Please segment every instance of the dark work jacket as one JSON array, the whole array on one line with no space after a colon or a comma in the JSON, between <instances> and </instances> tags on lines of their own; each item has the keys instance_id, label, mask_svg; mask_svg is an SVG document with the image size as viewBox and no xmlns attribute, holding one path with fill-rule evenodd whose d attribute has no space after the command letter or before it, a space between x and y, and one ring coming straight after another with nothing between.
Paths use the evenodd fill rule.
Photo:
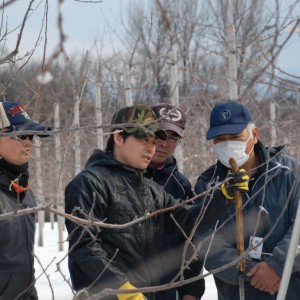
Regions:
<instances>
[{"instance_id":1,"label":"dark work jacket","mask_svg":"<svg viewBox=\"0 0 300 300\"><path fill-rule=\"evenodd\" d=\"M166 192L177 198L184 200L192 198L195 196L190 182L186 176L181 173L178 169L177 163L175 158L171 155L167 160L162 168L157 169L149 165L143 175L146 177L163 186ZM180 268L180 264L182 260L183 249L177 245L180 243L167 236L165 240L166 246L166 251L168 251L167 260L166 264L174 266L174 273L170 274L163 278L162 283L168 283L173 279L174 275L178 273L178 269L176 267ZM199 299L203 296L205 289L204 279L182 286L178 290L180 299L184 295L192 295ZM176 299L176 289L161 291L157 293L157 298L163 300L172 300ZM189 267L191 268L185 272L185 278L190 278L199 275L202 267L201 263L199 262ZM184 244L182 240L182 246Z\"/></svg>"},{"instance_id":2,"label":"dark work jacket","mask_svg":"<svg viewBox=\"0 0 300 300\"><path fill-rule=\"evenodd\" d=\"M168 212L158 214L141 222L118 229L90 226L88 230L66 219L66 226L70 235L69 251L69 269L73 286L77 291L88 286L91 293L99 292L106 288L118 288L128 280L135 287L146 287L158 285L163 267L161 254L164 236L168 231L171 235L178 228L171 217L170 213L188 235L194 226L196 219L202 211L202 206L182 205ZM71 181L66 188L65 195L65 205L66 213L72 213L77 216L86 219L90 216L95 220L101 220L108 224L124 224L161 209L173 207L178 201L164 191L163 187L152 181L143 177L142 171L134 169L115 160L112 155L96 149L86 164L86 168ZM198 227L209 228L223 214L227 207L225 201L211 204ZM152 293L145 294L148 299L154 299ZM116 299L114 296L109 299Z\"/></svg>"},{"instance_id":3,"label":"dark work jacket","mask_svg":"<svg viewBox=\"0 0 300 300\"><path fill-rule=\"evenodd\" d=\"M165 163L164 167L162 169L158 169L148 166L144 174L143 175L148 178L163 186L166 192L172 195L176 198L182 199L183 200L191 198L195 196L194 192L193 192L191 184L186 176L181 173L178 169L176 159L171 156Z\"/></svg>"},{"instance_id":4,"label":"dark work jacket","mask_svg":"<svg viewBox=\"0 0 300 300\"><path fill-rule=\"evenodd\" d=\"M267 149L259 142L255 145L254 152L260 156L261 165L250 184L250 191L243 195L243 221L245 250L249 247L250 235L267 239L263 242L262 257L258 260L251 259L247 256L247 265L246 274L258 261L264 261L275 269L280 277L282 274L289 246L300 196L299 171L299 161L285 154L282 147ZM236 241L236 223L234 201L229 204L231 206L221 220L220 225L224 225L215 235L205 266L209 270L231 263L237 258ZM215 280L218 290L219 300L239 299L238 274L236 264L221 272L215 274ZM218 162L202 174L199 178L195 188L196 193L202 193L210 187L212 195L214 185L223 181L228 173L228 169ZM300 292L300 256L296 256L287 293L286 300L298 299ZM277 294L273 296L266 292L262 292L250 285L249 278L246 277L245 288L245 300L263 300L276 299ZM204 255L207 246L204 245L202 249ZM233 217L225 224L225 220L231 216ZM199 239L203 241L204 234Z\"/></svg>"},{"instance_id":5,"label":"dark work jacket","mask_svg":"<svg viewBox=\"0 0 300 300\"><path fill-rule=\"evenodd\" d=\"M34 287L34 259L33 254L35 226L35 214L27 214L21 216L0 220L0 299L3 300L14 299L23 292L22 296L21 296L16 299L38 299L33 296L35 292ZM18 208L18 202L16 193L13 191L9 191L10 182L4 173L0 173L0 214L12 212L21 209L33 207L36 205L32 191L28 190L25 196L21 196L21 204ZM29 289L25 292L24 292L27 288Z\"/></svg>"}]
</instances>

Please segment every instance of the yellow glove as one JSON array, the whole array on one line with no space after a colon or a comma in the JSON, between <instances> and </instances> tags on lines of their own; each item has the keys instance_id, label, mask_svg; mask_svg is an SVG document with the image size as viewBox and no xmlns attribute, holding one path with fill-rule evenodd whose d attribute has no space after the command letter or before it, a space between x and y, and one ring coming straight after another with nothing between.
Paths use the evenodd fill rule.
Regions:
<instances>
[{"instance_id":1,"label":"yellow glove","mask_svg":"<svg viewBox=\"0 0 300 300\"><path fill-rule=\"evenodd\" d=\"M142 300L146 299L143 295L142 293L128 293L124 294L117 294L117 296L118 300ZM124 283L119 289L127 290L132 289L137 289L128 281Z\"/></svg>"},{"instance_id":2,"label":"yellow glove","mask_svg":"<svg viewBox=\"0 0 300 300\"><path fill-rule=\"evenodd\" d=\"M244 169L240 169L239 171L235 172L229 172L227 179L221 186L221 190L223 194L228 200L232 200L235 198L234 193L234 191L239 191L243 193L245 193L249 191L248 183L249 181L249 177Z\"/></svg>"}]
</instances>

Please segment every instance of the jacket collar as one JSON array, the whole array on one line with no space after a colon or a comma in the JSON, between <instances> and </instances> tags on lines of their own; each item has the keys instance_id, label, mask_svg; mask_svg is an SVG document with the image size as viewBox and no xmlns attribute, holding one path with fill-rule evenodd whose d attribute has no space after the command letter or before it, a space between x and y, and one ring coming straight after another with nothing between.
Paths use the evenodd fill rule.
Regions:
<instances>
[{"instance_id":1,"label":"jacket collar","mask_svg":"<svg viewBox=\"0 0 300 300\"><path fill-rule=\"evenodd\" d=\"M161 168L155 168L150 165L147 168L147 172L149 172L151 174L156 173L156 171L160 172L161 173L165 173L169 174L173 172L178 170L176 162L176 159L172 156L165 161L163 167Z\"/></svg>"}]
</instances>

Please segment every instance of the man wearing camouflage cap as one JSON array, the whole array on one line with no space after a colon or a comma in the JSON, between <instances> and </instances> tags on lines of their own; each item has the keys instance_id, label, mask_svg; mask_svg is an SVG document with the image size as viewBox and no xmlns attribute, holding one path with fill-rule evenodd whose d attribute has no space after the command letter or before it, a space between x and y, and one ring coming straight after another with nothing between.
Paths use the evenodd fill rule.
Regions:
<instances>
[{"instance_id":1,"label":"man wearing camouflage cap","mask_svg":"<svg viewBox=\"0 0 300 300\"><path fill-rule=\"evenodd\" d=\"M138 104L122 108L113 116L111 134L107 142L106 151L96 149L89 159L84 170L75 177L66 188L65 197L66 213L71 213L80 218L96 221L102 221L107 224L120 225L120 228L90 226L86 228L78 225L67 219L66 224L70 236L69 255L69 269L73 286L76 291L85 290L79 294L82 299L100 293L99 298L103 295L105 289L115 289L110 296L103 299L133 300L156 299L152 292L144 293L131 291L140 288L159 285L162 271L161 255L163 242L166 232L182 234L182 229L189 235L202 209L201 205L195 206L183 205L176 208L172 208L179 201L165 192L162 186L146 178L142 174L150 162L155 152L156 138L167 139L166 132L158 127L156 116L149 106L144 104ZM198 228L205 229L214 224L227 208L226 201L221 203L217 202L208 207ZM169 212L151 214L171 207L172 217ZM131 290L128 294L123 290ZM144 220L136 221L147 216Z\"/></svg>"}]
</instances>

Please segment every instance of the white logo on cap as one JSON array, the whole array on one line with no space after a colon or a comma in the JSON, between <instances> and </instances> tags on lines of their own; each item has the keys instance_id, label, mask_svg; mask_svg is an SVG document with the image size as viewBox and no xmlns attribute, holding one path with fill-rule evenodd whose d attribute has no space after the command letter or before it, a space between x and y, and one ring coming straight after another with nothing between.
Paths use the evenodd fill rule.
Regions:
<instances>
[{"instance_id":1,"label":"white logo on cap","mask_svg":"<svg viewBox=\"0 0 300 300\"><path fill-rule=\"evenodd\" d=\"M32 120L31 119L27 113L26 111L25 113L24 109L21 113L24 117L25 118L28 120Z\"/></svg>"},{"instance_id":2,"label":"white logo on cap","mask_svg":"<svg viewBox=\"0 0 300 300\"><path fill-rule=\"evenodd\" d=\"M167 120L172 122L176 122L180 120L181 120L182 116L181 112L179 110L169 109L165 107L164 107L159 110L159 115L163 118Z\"/></svg>"},{"instance_id":3,"label":"white logo on cap","mask_svg":"<svg viewBox=\"0 0 300 300\"><path fill-rule=\"evenodd\" d=\"M230 119L231 115L231 112L227 109L225 109L221 111L219 115L219 119L222 121L226 121Z\"/></svg>"}]
</instances>

